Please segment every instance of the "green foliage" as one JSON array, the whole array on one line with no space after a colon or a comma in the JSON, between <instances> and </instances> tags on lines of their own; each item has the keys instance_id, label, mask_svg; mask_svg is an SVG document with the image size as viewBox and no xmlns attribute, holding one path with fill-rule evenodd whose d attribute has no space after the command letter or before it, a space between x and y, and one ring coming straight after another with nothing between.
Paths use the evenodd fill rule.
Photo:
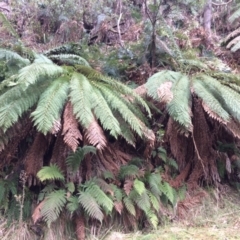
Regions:
<instances>
[{"instance_id":1,"label":"green foliage","mask_svg":"<svg viewBox=\"0 0 240 240\"><path fill-rule=\"evenodd\" d=\"M96 148L92 146L84 146L82 147L78 147L78 149L73 153L72 153L67 157L66 162L67 166L74 172L78 170L83 159L86 154L91 153L95 154L96 152Z\"/></svg>"},{"instance_id":2,"label":"green foliage","mask_svg":"<svg viewBox=\"0 0 240 240\"><path fill-rule=\"evenodd\" d=\"M43 207L42 207L41 211L41 215L42 215L44 220L47 222L49 228L51 224L51 223L55 221L59 216L65 205L67 200L66 199L66 192L63 190L56 190L54 191L48 195L44 201Z\"/></svg>"},{"instance_id":3,"label":"green foliage","mask_svg":"<svg viewBox=\"0 0 240 240\"><path fill-rule=\"evenodd\" d=\"M51 166L46 166L41 169L37 174L37 176L42 182L48 180L59 180L64 181L64 176L61 171L57 165L49 165Z\"/></svg>"}]
</instances>

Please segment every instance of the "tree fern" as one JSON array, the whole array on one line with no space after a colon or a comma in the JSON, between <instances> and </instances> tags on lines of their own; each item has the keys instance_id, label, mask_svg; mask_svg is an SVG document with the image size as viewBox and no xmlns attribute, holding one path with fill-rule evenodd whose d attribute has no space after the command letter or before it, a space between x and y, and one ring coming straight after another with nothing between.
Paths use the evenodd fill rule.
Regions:
<instances>
[{"instance_id":1,"label":"tree fern","mask_svg":"<svg viewBox=\"0 0 240 240\"><path fill-rule=\"evenodd\" d=\"M44 201L44 202L43 206L41 210L41 214L44 220L47 222L49 228L50 226L50 224L56 220L57 220L67 201L66 197L66 193L65 190L56 190L49 194Z\"/></svg>"},{"instance_id":2,"label":"tree fern","mask_svg":"<svg viewBox=\"0 0 240 240\"><path fill-rule=\"evenodd\" d=\"M151 207L151 204L149 196L147 193L147 191L144 191L140 196L138 193L134 188L130 193L129 196L129 198L133 200L136 204L138 208L144 211L145 213L149 211Z\"/></svg>"},{"instance_id":3,"label":"tree fern","mask_svg":"<svg viewBox=\"0 0 240 240\"><path fill-rule=\"evenodd\" d=\"M41 169L37 174L37 177L41 180L39 181L52 180L60 180L64 181L64 177L62 173L57 165L49 165L51 166L46 166Z\"/></svg>"},{"instance_id":4,"label":"tree fern","mask_svg":"<svg viewBox=\"0 0 240 240\"><path fill-rule=\"evenodd\" d=\"M149 196L150 201L153 208L155 210L158 212L160 208L160 203L159 198L154 195L151 191L147 191L147 193Z\"/></svg>"},{"instance_id":5,"label":"tree fern","mask_svg":"<svg viewBox=\"0 0 240 240\"><path fill-rule=\"evenodd\" d=\"M60 119L61 114L64 104L67 99L69 82L67 81L66 77L62 77L58 79L57 79L42 93L35 111L32 112L31 116L33 117L34 123L38 130L39 131L46 135L52 128L54 124L54 122Z\"/></svg>"},{"instance_id":6,"label":"tree fern","mask_svg":"<svg viewBox=\"0 0 240 240\"><path fill-rule=\"evenodd\" d=\"M157 228L159 221L157 215L155 214L150 210L146 213L147 219L149 222L154 228L155 230Z\"/></svg>"},{"instance_id":7,"label":"tree fern","mask_svg":"<svg viewBox=\"0 0 240 240\"><path fill-rule=\"evenodd\" d=\"M67 166L74 172L78 170L82 161L83 160L85 155L89 153L96 153L96 148L92 146L85 146L81 147L77 147L79 148L75 151L77 152L72 153L67 157L66 162Z\"/></svg>"}]
</instances>

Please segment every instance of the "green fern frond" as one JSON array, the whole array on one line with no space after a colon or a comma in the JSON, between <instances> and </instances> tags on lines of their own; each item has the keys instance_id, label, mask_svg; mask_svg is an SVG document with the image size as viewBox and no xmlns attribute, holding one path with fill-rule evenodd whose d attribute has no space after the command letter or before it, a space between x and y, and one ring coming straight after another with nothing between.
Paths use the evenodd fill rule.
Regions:
<instances>
[{"instance_id":1,"label":"green fern frond","mask_svg":"<svg viewBox=\"0 0 240 240\"><path fill-rule=\"evenodd\" d=\"M60 118L64 104L68 96L68 88L69 84L68 80L64 77L60 77L59 79L54 80L50 86L43 92L38 102L36 109L32 112L31 116L33 117L34 124L37 128L37 130L41 132L45 135L51 130L53 126L55 121L56 121Z\"/></svg>"},{"instance_id":2,"label":"green fern frond","mask_svg":"<svg viewBox=\"0 0 240 240\"><path fill-rule=\"evenodd\" d=\"M133 98L136 102L137 103L145 109L148 114L149 117L151 117L151 112L148 106L144 100L136 93L130 88L124 84L109 77L103 75L97 71L91 68L83 66L77 66L77 70L78 70L82 73L90 80L92 80L96 82L96 83L100 82L105 83L105 85L110 87L113 91L114 90L120 94L127 96L125 97Z\"/></svg>"},{"instance_id":3,"label":"green fern frond","mask_svg":"<svg viewBox=\"0 0 240 240\"><path fill-rule=\"evenodd\" d=\"M185 185L184 185L178 189L177 194L180 201L183 201L185 199L186 195L186 193L187 189Z\"/></svg>"},{"instance_id":4,"label":"green fern frond","mask_svg":"<svg viewBox=\"0 0 240 240\"><path fill-rule=\"evenodd\" d=\"M149 196L150 201L153 208L154 209L158 212L160 208L160 204L158 199L152 192L148 191L147 192L147 193Z\"/></svg>"},{"instance_id":5,"label":"green fern frond","mask_svg":"<svg viewBox=\"0 0 240 240\"><path fill-rule=\"evenodd\" d=\"M208 68L207 64L206 64L199 60L191 59L181 59L177 61L180 61L178 62L184 65L188 68L198 68L200 70L207 70Z\"/></svg>"},{"instance_id":6,"label":"green fern frond","mask_svg":"<svg viewBox=\"0 0 240 240\"><path fill-rule=\"evenodd\" d=\"M161 191L160 186L162 181L161 176L159 173L152 173L148 175L147 180L148 183L150 187L151 192L155 195L154 196L158 197L162 195L162 189Z\"/></svg>"},{"instance_id":7,"label":"green fern frond","mask_svg":"<svg viewBox=\"0 0 240 240\"><path fill-rule=\"evenodd\" d=\"M30 109L37 101L39 97L43 90L44 89L46 88L47 82L41 84L41 83L30 87L25 91L23 90L21 86L18 85L10 89L4 93L0 96L0 127L5 131L15 123L18 121L19 117L21 117L23 113Z\"/></svg>"},{"instance_id":8,"label":"green fern frond","mask_svg":"<svg viewBox=\"0 0 240 240\"><path fill-rule=\"evenodd\" d=\"M80 207L80 205L78 201L78 197L76 196L72 196L67 199L68 202L66 206L67 210L72 214L77 211Z\"/></svg>"},{"instance_id":9,"label":"green fern frond","mask_svg":"<svg viewBox=\"0 0 240 240\"><path fill-rule=\"evenodd\" d=\"M178 166L177 162L173 159L172 158L168 158L167 163L168 165L173 167L174 169L178 170Z\"/></svg>"},{"instance_id":10,"label":"green fern frond","mask_svg":"<svg viewBox=\"0 0 240 240\"><path fill-rule=\"evenodd\" d=\"M149 211L145 213L148 221L149 221L149 223L155 228L153 229L157 229L157 227L159 222L158 218L153 212L149 210Z\"/></svg>"},{"instance_id":11,"label":"green fern frond","mask_svg":"<svg viewBox=\"0 0 240 240\"><path fill-rule=\"evenodd\" d=\"M79 194L78 200L80 204L81 204L83 208L89 216L98 220L101 222L102 222L104 215L101 210L99 205L96 200L89 192L85 192L81 191Z\"/></svg>"},{"instance_id":12,"label":"green fern frond","mask_svg":"<svg viewBox=\"0 0 240 240\"><path fill-rule=\"evenodd\" d=\"M96 148L92 146L85 146L81 147L78 147L76 151L73 153L72 153L67 157L66 162L67 166L74 172L78 170L83 159L86 154L91 153L96 154Z\"/></svg>"},{"instance_id":13,"label":"green fern frond","mask_svg":"<svg viewBox=\"0 0 240 240\"><path fill-rule=\"evenodd\" d=\"M76 117L79 121L83 127L88 128L90 124L94 121L94 117L91 108L92 108L91 103L91 95L94 90L87 79L84 75L78 73L74 73L71 80L70 85L70 98L71 102L73 105L73 111Z\"/></svg>"},{"instance_id":14,"label":"green fern frond","mask_svg":"<svg viewBox=\"0 0 240 240\"><path fill-rule=\"evenodd\" d=\"M226 111L236 119L239 121L240 121L240 110L238 107L238 105L240 101L240 95L235 91L228 87L223 85L217 80L206 75L202 75L201 78L206 86L211 92L220 102Z\"/></svg>"},{"instance_id":15,"label":"green fern frond","mask_svg":"<svg viewBox=\"0 0 240 240\"><path fill-rule=\"evenodd\" d=\"M56 190L48 195L44 201L44 202L43 206L41 210L41 214L43 217L43 218L47 223L48 227L50 227L51 223L55 221L59 216L65 205L67 201L66 196L66 192L63 190Z\"/></svg>"},{"instance_id":16,"label":"green fern frond","mask_svg":"<svg viewBox=\"0 0 240 240\"><path fill-rule=\"evenodd\" d=\"M185 128L186 128L186 130L191 132L192 130L191 112L189 104L190 100L191 93L190 92L190 85L189 80L187 76L183 76L176 82L175 82L172 88L173 95L173 99L167 104L167 110L170 116L177 122Z\"/></svg>"},{"instance_id":17,"label":"green fern frond","mask_svg":"<svg viewBox=\"0 0 240 240\"><path fill-rule=\"evenodd\" d=\"M10 64L14 64L14 63L19 65L19 67L23 67L30 64L30 61L27 59L22 57L18 54L14 52L9 50L3 49L0 48L0 60L6 61L12 63Z\"/></svg>"},{"instance_id":18,"label":"green fern frond","mask_svg":"<svg viewBox=\"0 0 240 240\"><path fill-rule=\"evenodd\" d=\"M98 119L99 119L103 127L103 129L111 131L110 132L110 134L116 138L121 132L121 131L118 120L116 119L111 110L108 104L104 98L99 90L95 87L93 87L93 91L91 95L91 104L94 112L97 118Z\"/></svg>"},{"instance_id":19,"label":"green fern frond","mask_svg":"<svg viewBox=\"0 0 240 240\"><path fill-rule=\"evenodd\" d=\"M164 184L160 184L159 187L164 194L172 204L174 204L176 199L176 195L175 197L176 193L175 195L174 190L169 184L170 183L164 182L162 183Z\"/></svg>"},{"instance_id":20,"label":"green fern frond","mask_svg":"<svg viewBox=\"0 0 240 240\"><path fill-rule=\"evenodd\" d=\"M215 113L226 122L230 120L230 116L226 110L222 107L222 105L214 96L210 91L209 93L209 88L196 78L196 79L193 80L193 88L195 92L211 110Z\"/></svg>"},{"instance_id":21,"label":"green fern frond","mask_svg":"<svg viewBox=\"0 0 240 240\"><path fill-rule=\"evenodd\" d=\"M50 55L48 56L50 60L56 61L62 64L73 65L82 65L90 67L89 63L83 58L77 55L73 54L59 54L57 55Z\"/></svg>"},{"instance_id":22,"label":"green fern frond","mask_svg":"<svg viewBox=\"0 0 240 240\"><path fill-rule=\"evenodd\" d=\"M23 68L19 71L18 80L19 83L23 84L24 88L26 89L29 85L33 84L42 79L56 77L63 73L63 68L60 67L54 64L44 63L34 63L30 65Z\"/></svg>"},{"instance_id":23,"label":"green fern frond","mask_svg":"<svg viewBox=\"0 0 240 240\"><path fill-rule=\"evenodd\" d=\"M138 208L144 211L145 213L149 211L151 207L151 204L149 196L147 193L147 191L144 191L140 196L135 189L134 189L130 192L129 197L130 198L136 203Z\"/></svg>"},{"instance_id":24,"label":"green fern frond","mask_svg":"<svg viewBox=\"0 0 240 240\"><path fill-rule=\"evenodd\" d=\"M137 179L135 179L133 185L133 187L138 194L141 195L146 191L145 185L144 182L141 181Z\"/></svg>"},{"instance_id":25,"label":"green fern frond","mask_svg":"<svg viewBox=\"0 0 240 240\"><path fill-rule=\"evenodd\" d=\"M134 216L136 216L136 212L135 207L133 201L133 200L126 196L123 198L123 202L128 212Z\"/></svg>"},{"instance_id":26,"label":"green fern frond","mask_svg":"<svg viewBox=\"0 0 240 240\"><path fill-rule=\"evenodd\" d=\"M64 179L65 179L63 174L57 165L52 165L48 166L44 166L37 174L37 176L42 182L46 180L59 180L64 181Z\"/></svg>"},{"instance_id":27,"label":"green fern frond","mask_svg":"<svg viewBox=\"0 0 240 240\"><path fill-rule=\"evenodd\" d=\"M113 208L113 202L100 188L94 181L89 181L84 184L84 187L86 187L85 192L89 193L91 196L95 198L98 204L104 208L107 212L111 212Z\"/></svg>"},{"instance_id":28,"label":"green fern frond","mask_svg":"<svg viewBox=\"0 0 240 240\"><path fill-rule=\"evenodd\" d=\"M138 176L139 172L139 168L137 166L133 165L123 165L125 166L121 166L119 173L119 178L120 180L124 180L127 177L133 177L133 178Z\"/></svg>"},{"instance_id":29,"label":"green fern frond","mask_svg":"<svg viewBox=\"0 0 240 240\"><path fill-rule=\"evenodd\" d=\"M110 184L110 185L114 192L114 196L117 202L121 202L123 198L123 194L122 189L117 187L116 185L112 184Z\"/></svg>"},{"instance_id":30,"label":"green fern frond","mask_svg":"<svg viewBox=\"0 0 240 240\"><path fill-rule=\"evenodd\" d=\"M113 173L112 172L112 171L107 170L103 172L103 176L105 180L108 179L114 180L115 178Z\"/></svg>"},{"instance_id":31,"label":"green fern frond","mask_svg":"<svg viewBox=\"0 0 240 240\"><path fill-rule=\"evenodd\" d=\"M141 137L143 136L143 127L140 121L132 111L130 111L128 107L124 102L119 95L114 94L112 90L105 86L101 84L101 86L99 83L98 87L102 93L106 101L107 101L111 108L119 112L124 120L128 123L133 130Z\"/></svg>"},{"instance_id":32,"label":"green fern frond","mask_svg":"<svg viewBox=\"0 0 240 240\"><path fill-rule=\"evenodd\" d=\"M7 31L14 37L19 40L20 40L20 38L10 22L8 20L3 13L0 12L0 20Z\"/></svg>"}]
</instances>

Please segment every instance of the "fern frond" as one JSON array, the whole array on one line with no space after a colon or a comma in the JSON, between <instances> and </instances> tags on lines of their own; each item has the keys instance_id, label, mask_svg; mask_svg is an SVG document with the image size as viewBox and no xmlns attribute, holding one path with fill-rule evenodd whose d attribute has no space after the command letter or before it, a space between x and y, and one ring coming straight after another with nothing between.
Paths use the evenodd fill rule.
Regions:
<instances>
[{"instance_id":1,"label":"fern frond","mask_svg":"<svg viewBox=\"0 0 240 240\"><path fill-rule=\"evenodd\" d=\"M90 67L89 63L83 58L77 55L73 54L59 54L57 55L49 55L48 58L54 61L56 61L62 64L75 65L82 65Z\"/></svg>"},{"instance_id":2,"label":"fern frond","mask_svg":"<svg viewBox=\"0 0 240 240\"><path fill-rule=\"evenodd\" d=\"M149 196L150 201L153 208L158 212L160 208L160 204L158 199L160 199L156 197L152 192L148 191L147 192L147 193Z\"/></svg>"},{"instance_id":3,"label":"fern frond","mask_svg":"<svg viewBox=\"0 0 240 240\"><path fill-rule=\"evenodd\" d=\"M67 199L68 202L66 206L67 210L72 214L77 211L80 207L80 205L78 201L78 197L76 196L72 196Z\"/></svg>"},{"instance_id":4,"label":"fern frond","mask_svg":"<svg viewBox=\"0 0 240 240\"><path fill-rule=\"evenodd\" d=\"M193 80L193 88L197 96L199 96L208 107L221 118L226 122L230 120L230 116L226 110L222 107L222 105L214 96L209 90L207 86L202 83L201 81L196 78L196 79Z\"/></svg>"},{"instance_id":5,"label":"fern frond","mask_svg":"<svg viewBox=\"0 0 240 240\"><path fill-rule=\"evenodd\" d=\"M20 38L10 22L8 20L3 13L0 12L0 20L7 31L14 37L19 40L20 40Z\"/></svg>"},{"instance_id":6,"label":"fern frond","mask_svg":"<svg viewBox=\"0 0 240 240\"><path fill-rule=\"evenodd\" d=\"M59 216L65 205L67 201L66 196L66 192L63 190L56 190L48 195L44 201L44 203L41 210L41 215L42 215L44 220L47 222L48 226L49 228L51 224L51 223L55 221Z\"/></svg>"},{"instance_id":7,"label":"fern frond","mask_svg":"<svg viewBox=\"0 0 240 240\"><path fill-rule=\"evenodd\" d=\"M102 93L106 101L107 101L111 108L119 112L124 120L128 123L133 130L141 137L143 136L143 131L142 124L140 121L133 112L129 110L128 106L122 100L119 96L113 93L113 91L107 87L103 85L98 85L98 87Z\"/></svg>"},{"instance_id":8,"label":"fern frond","mask_svg":"<svg viewBox=\"0 0 240 240\"><path fill-rule=\"evenodd\" d=\"M176 200L176 194L174 193L174 189L168 184L170 183L164 182L162 183L164 184L160 184L159 187L164 194L172 204L174 204Z\"/></svg>"},{"instance_id":9,"label":"fern frond","mask_svg":"<svg viewBox=\"0 0 240 240\"><path fill-rule=\"evenodd\" d=\"M240 48L240 38L238 39L239 41L231 48L231 52L235 52L239 50Z\"/></svg>"},{"instance_id":10,"label":"fern frond","mask_svg":"<svg viewBox=\"0 0 240 240\"><path fill-rule=\"evenodd\" d=\"M64 181L64 176L63 174L57 165L51 165L49 166L44 166L37 174L37 176L42 182L46 180L59 180Z\"/></svg>"},{"instance_id":11,"label":"fern frond","mask_svg":"<svg viewBox=\"0 0 240 240\"><path fill-rule=\"evenodd\" d=\"M161 175L158 173L152 173L148 175L147 181L150 187L151 192L155 195L154 196L158 197L162 195L162 190L160 188L161 180L162 182Z\"/></svg>"},{"instance_id":12,"label":"fern frond","mask_svg":"<svg viewBox=\"0 0 240 240\"><path fill-rule=\"evenodd\" d=\"M147 219L149 222L154 228L154 229L158 229L157 228L159 222L158 217L151 211L149 211L145 213L147 217Z\"/></svg>"},{"instance_id":13,"label":"fern frond","mask_svg":"<svg viewBox=\"0 0 240 240\"><path fill-rule=\"evenodd\" d=\"M151 207L151 204L150 199L147 193L147 191L143 192L140 196L134 189L130 192L129 197L130 198L136 203L138 208L144 211L145 213L149 211Z\"/></svg>"},{"instance_id":14,"label":"fern frond","mask_svg":"<svg viewBox=\"0 0 240 240\"><path fill-rule=\"evenodd\" d=\"M133 200L126 196L123 198L123 202L128 212L134 216L136 216L136 211L135 209Z\"/></svg>"},{"instance_id":15,"label":"fern frond","mask_svg":"<svg viewBox=\"0 0 240 240\"><path fill-rule=\"evenodd\" d=\"M159 100L159 95L158 97L157 89L160 88L163 83L167 82L171 82L173 83L182 77L182 75L180 72L168 71L170 70L165 70L154 74L148 79L146 84L145 85L147 89L147 95L151 97L156 100Z\"/></svg>"},{"instance_id":16,"label":"fern frond","mask_svg":"<svg viewBox=\"0 0 240 240\"><path fill-rule=\"evenodd\" d=\"M85 188L86 186L85 192L89 193L91 196L95 198L98 204L104 208L107 212L111 212L113 208L113 202L100 188L94 181L90 181L85 183Z\"/></svg>"},{"instance_id":17,"label":"fern frond","mask_svg":"<svg viewBox=\"0 0 240 240\"><path fill-rule=\"evenodd\" d=\"M123 198L123 194L122 189L117 187L116 185L112 184L110 184L111 188L113 189L115 198L117 202L121 202Z\"/></svg>"},{"instance_id":18,"label":"fern frond","mask_svg":"<svg viewBox=\"0 0 240 240\"><path fill-rule=\"evenodd\" d=\"M89 144L91 144L98 149L101 150L105 148L107 144L107 140L103 131L101 127L98 123L98 122L94 117L94 119L87 129L84 130L84 134L86 139L88 140Z\"/></svg>"},{"instance_id":19,"label":"fern frond","mask_svg":"<svg viewBox=\"0 0 240 240\"><path fill-rule=\"evenodd\" d=\"M83 75L78 73L74 73L71 80L70 85L70 90L71 88L70 95L70 99L73 106L73 111L76 117L84 128L88 128L90 124L94 121L94 117L91 108L92 110L91 101L91 95L93 91L93 89L86 77Z\"/></svg>"},{"instance_id":20,"label":"fern frond","mask_svg":"<svg viewBox=\"0 0 240 240\"><path fill-rule=\"evenodd\" d=\"M82 146L84 147L80 147L73 153L72 153L67 157L66 162L67 166L74 172L78 170L83 159L86 154L91 153L96 154L96 148L92 146Z\"/></svg>"},{"instance_id":21,"label":"fern frond","mask_svg":"<svg viewBox=\"0 0 240 240\"><path fill-rule=\"evenodd\" d=\"M54 124L54 122L60 119L63 107L68 96L68 89L69 83L66 78L62 77L61 78L54 80L52 84L45 90L41 96L38 102L36 109L32 112L31 116L33 117L34 124L37 128L38 131L43 133L45 135L51 130Z\"/></svg>"},{"instance_id":22,"label":"fern frond","mask_svg":"<svg viewBox=\"0 0 240 240\"><path fill-rule=\"evenodd\" d=\"M173 99L167 104L167 110L170 116L177 122L185 128L186 128L186 130L191 132L192 130L191 112L189 104L190 100L190 94L191 96L190 89L190 85L189 80L187 76L183 76L176 82L175 82L172 88L173 95Z\"/></svg>"},{"instance_id":23,"label":"fern frond","mask_svg":"<svg viewBox=\"0 0 240 240\"><path fill-rule=\"evenodd\" d=\"M202 75L201 78L206 86L211 92L221 103L225 110L230 114L236 119L239 121L240 121L240 110L238 107L238 105L240 101L240 95L235 91L228 87L223 85L217 80L208 76L204 75Z\"/></svg>"},{"instance_id":24,"label":"fern frond","mask_svg":"<svg viewBox=\"0 0 240 240\"><path fill-rule=\"evenodd\" d=\"M137 166L133 165L124 165L126 166L121 166L119 173L119 178L120 180L124 180L127 177L134 177L138 176L139 172L139 168Z\"/></svg>"},{"instance_id":25,"label":"fern frond","mask_svg":"<svg viewBox=\"0 0 240 240\"><path fill-rule=\"evenodd\" d=\"M229 40L233 39L232 40L236 39L234 38L240 34L240 28L238 28L229 34L227 36L224 41L226 44ZM228 50L230 48L232 44L230 44L231 40L226 47Z\"/></svg>"},{"instance_id":26,"label":"fern frond","mask_svg":"<svg viewBox=\"0 0 240 240\"><path fill-rule=\"evenodd\" d=\"M11 64L12 64L16 63L15 64L19 65L19 67L23 67L30 64L30 61L27 59L22 57L18 54L14 52L9 50L3 49L0 48L0 60L5 60L3 61L11 62Z\"/></svg>"},{"instance_id":27,"label":"fern frond","mask_svg":"<svg viewBox=\"0 0 240 240\"><path fill-rule=\"evenodd\" d=\"M54 64L44 63L34 63L30 65L23 68L19 71L18 78L18 82L23 85L25 89L30 85L35 83L40 80L44 78L49 78L56 77L63 73L63 69L60 67Z\"/></svg>"},{"instance_id":28,"label":"fern frond","mask_svg":"<svg viewBox=\"0 0 240 240\"><path fill-rule=\"evenodd\" d=\"M182 59L178 60L180 63L185 65L186 67L191 68L198 68L200 70L207 70L208 68L207 64L206 64L199 60L191 59Z\"/></svg>"},{"instance_id":29,"label":"fern frond","mask_svg":"<svg viewBox=\"0 0 240 240\"><path fill-rule=\"evenodd\" d=\"M99 119L103 127L103 129L111 131L110 132L110 134L116 138L120 133L121 131L118 120L116 119L111 110L108 104L104 98L99 90L95 87L92 89L94 90L91 95L91 104L94 112L97 119Z\"/></svg>"},{"instance_id":30,"label":"fern frond","mask_svg":"<svg viewBox=\"0 0 240 240\"><path fill-rule=\"evenodd\" d=\"M146 191L145 185L144 182L141 181L137 179L135 179L133 185L133 187L138 194L141 195Z\"/></svg>"},{"instance_id":31,"label":"fern frond","mask_svg":"<svg viewBox=\"0 0 240 240\"><path fill-rule=\"evenodd\" d=\"M99 205L96 200L89 192L85 192L81 191L79 194L78 200L80 204L81 204L83 208L89 216L98 220L101 222L102 222L104 216L101 210Z\"/></svg>"},{"instance_id":32,"label":"fern frond","mask_svg":"<svg viewBox=\"0 0 240 240\"><path fill-rule=\"evenodd\" d=\"M29 87L26 91L23 90L21 86L18 85L7 91L0 96L0 127L5 131L15 123L18 121L19 117L21 117L23 114L25 112L35 104L43 90L44 89L46 88L47 82L43 83L45 84L38 84L34 86Z\"/></svg>"},{"instance_id":33,"label":"fern frond","mask_svg":"<svg viewBox=\"0 0 240 240\"><path fill-rule=\"evenodd\" d=\"M124 84L109 77L103 75L97 71L91 68L83 66L78 66L77 69L82 73L90 80L92 80L96 82L96 83L101 82L106 84L106 86L108 86L113 90L114 90L120 94L121 94L133 99L133 101L134 101L144 108L148 114L149 117L151 117L151 113L149 108L145 101L136 93L130 88Z\"/></svg>"}]
</instances>

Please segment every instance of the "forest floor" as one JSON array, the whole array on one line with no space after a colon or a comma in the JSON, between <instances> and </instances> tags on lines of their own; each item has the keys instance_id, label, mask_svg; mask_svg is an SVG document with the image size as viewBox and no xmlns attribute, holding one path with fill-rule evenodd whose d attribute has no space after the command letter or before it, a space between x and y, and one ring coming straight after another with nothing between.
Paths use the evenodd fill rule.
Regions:
<instances>
[{"instance_id":1,"label":"forest floor","mask_svg":"<svg viewBox=\"0 0 240 240\"><path fill-rule=\"evenodd\" d=\"M177 219L170 223L166 223L164 224L156 230L147 232L137 232L133 234L123 234L120 232L113 232L108 236L100 239L113 240L231 240L240 239L240 193L228 187L225 193L218 195L222 197L217 198L216 190L210 190L208 193L208 197L205 198L202 203L189 210L188 214L186 215L184 219Z\"/></svg>"}]
</instances>

